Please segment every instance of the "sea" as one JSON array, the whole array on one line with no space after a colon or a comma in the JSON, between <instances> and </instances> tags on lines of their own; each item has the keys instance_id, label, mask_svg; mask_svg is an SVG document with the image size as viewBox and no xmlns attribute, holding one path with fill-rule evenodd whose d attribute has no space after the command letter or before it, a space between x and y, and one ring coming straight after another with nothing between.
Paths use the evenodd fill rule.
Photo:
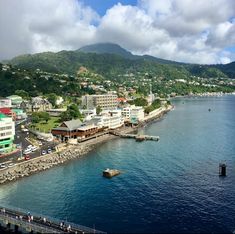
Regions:
<instances>
[{"instance_id":1,"label":"sea","mask_svg":"<svg viewBox=\"0 0 235 234\"><path fill-rule=\"evenodd\" d=\"M107 232L116 233L233 233L235 229L235 96L230 95L219 97L177 98L172 101L175 108L161 119L146 126L139 130L139 133L160 136L160 141L149 141L137 142L132 139L114 139L100 145L84 157L17 181L0 186L0 204L5 206L18 207L28 211L83 225ZM109 179L102 177L102 171L107 168L113 168L122 171L120 175ZM227 163L227 177L219 177L219 163Z\"/></svg>"}]
</instances>

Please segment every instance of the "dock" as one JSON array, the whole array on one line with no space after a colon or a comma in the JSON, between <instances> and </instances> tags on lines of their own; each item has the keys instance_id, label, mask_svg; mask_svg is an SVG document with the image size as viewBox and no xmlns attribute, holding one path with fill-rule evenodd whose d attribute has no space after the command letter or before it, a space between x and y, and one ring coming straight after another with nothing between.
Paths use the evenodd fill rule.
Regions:
<instances>
[{"instance_id":1,"label":"dock","mask_svg":"<svg viewBox=\"0 0 235 234\"><path fill-rule=\"evenodd\" d=\"M132 138L136 140L137 141L151 140L152 141L159 141L160 139L160 137L158 136L143 135L141 134L128 134L118 133L117 131L113 131L112 134L118 136L122 138Z\"/></svg>"}]
</instances>

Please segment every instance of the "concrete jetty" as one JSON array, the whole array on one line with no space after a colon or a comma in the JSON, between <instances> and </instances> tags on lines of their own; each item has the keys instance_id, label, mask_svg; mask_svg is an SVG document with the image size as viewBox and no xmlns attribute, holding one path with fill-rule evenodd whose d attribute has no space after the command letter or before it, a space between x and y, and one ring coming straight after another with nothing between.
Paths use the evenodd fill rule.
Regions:
<instances>
[{"instance_id":1,"label":"concrete jetty","mask_svg":"<svg viewBox=\"0 0 235 234\"><path fill-rule=\"evenodd\" d=\"M135 141L142 141L146 140L159 141L160 139L160 137L158 136L143 135L137 134L124 134L116 132L113 132L113 134L122 138L132 138L137 140Z\"/></svg>"}]
</instances>

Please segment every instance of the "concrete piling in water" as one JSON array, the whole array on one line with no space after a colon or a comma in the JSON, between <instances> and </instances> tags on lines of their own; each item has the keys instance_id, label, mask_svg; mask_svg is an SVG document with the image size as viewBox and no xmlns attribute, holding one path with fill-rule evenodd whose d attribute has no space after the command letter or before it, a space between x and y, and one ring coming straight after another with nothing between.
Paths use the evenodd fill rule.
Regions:
<instances>
[{"instance_id":1,"label":"concrete piling in water","mask_svg":"<svg viewBox=\"0 0 235 234\"><path fill-rule=\"evenodd\" d=\"M219 166L219 176L226 176L226 164L224 163L220 163Z\"/></svg>"}]
</instances>

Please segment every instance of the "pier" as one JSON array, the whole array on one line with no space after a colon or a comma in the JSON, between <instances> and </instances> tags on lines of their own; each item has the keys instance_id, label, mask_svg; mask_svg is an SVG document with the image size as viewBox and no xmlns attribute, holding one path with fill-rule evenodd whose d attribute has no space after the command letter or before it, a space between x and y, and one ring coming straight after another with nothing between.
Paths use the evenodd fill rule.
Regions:
<instances>
[{"instance_id":1,"label":"pier","mask_svg":"<svg viewBox=\"0 0 235 234\"><path fill-rule=\"evenodd\" d=\"M109 132L112 134L118 136L122 138L132 138L137 140L135 141L142 141L146 140L159 141L160 139L160 137L158 136L143 135L139 134L126 134L115 131L111 131L113 132Z\"/></svg>"},{"instance_id":2,"label":"pier","mask_svg":"<svg viewBox=\"0 0 235 234\"><path fill-rule=\"evenodd\" d=\"M20 209L16 208L12 208L0 207L0 231L9 231L17 233L17 232L30 233L74 233L72 234L79 233L85 234L90 233L99 233L103 234L104 232L90 228L84 226L53 218L46 216L38 215L34 213L31 214Z\"/></svg>"}]
</instances>

